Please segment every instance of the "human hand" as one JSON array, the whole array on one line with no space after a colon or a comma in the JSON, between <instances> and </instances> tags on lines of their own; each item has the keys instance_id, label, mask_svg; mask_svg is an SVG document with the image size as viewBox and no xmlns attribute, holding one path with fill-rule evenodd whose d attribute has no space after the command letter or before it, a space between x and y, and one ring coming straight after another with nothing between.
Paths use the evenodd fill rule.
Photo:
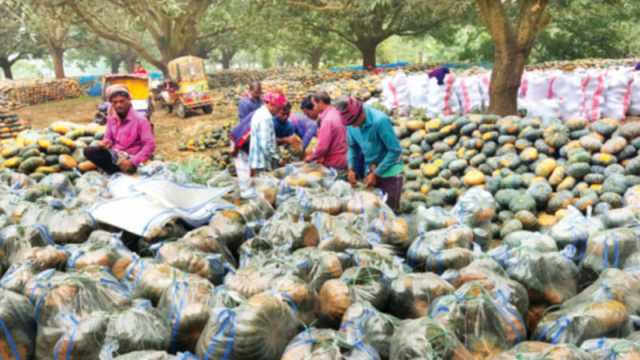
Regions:
<instances>
[{"instance_id":1,"label":"human hand","mask_svg":"<svg viewBox=\"0 0 640 360\"><path fill-rule=\"evenodd\" d=\"M354 170L349 170L347 175L347 179L349 183L353 186L355 186L357 182L357 176Z\"/></svg>"},{"instance_id":2,"label":"human hand","mask_svg":"<svg viewBox=\"0 0 640 360\"><path fill-rule=\"evenodd\" d=\"M119 161L118 161L117 165L123 173L132 173L135 169L135 167L131 161L127 159L123 159Z\"/></svg>"},{"instance_id":3,"label":"human hand","mask_svg":"<svg viewBox=\"0 0 640 360\"><path fill-rule=\"evenodd\" d=\"M364 181L365 186L368 188L375 187L376 185L376 175L374 172L370 172L367 176Z\"/></svg>"},{"instance_id":4,"label":"human hand","mask_svg":"<svg viewBox=\"0 0 640 360\"><path fill-rule=\"evenodd\" d=\"M103 140L99 142L99 147L103 149L108 149L112 147L111 141L107 140L108 139L103 139Z\"/></svg>"}]
</instances>

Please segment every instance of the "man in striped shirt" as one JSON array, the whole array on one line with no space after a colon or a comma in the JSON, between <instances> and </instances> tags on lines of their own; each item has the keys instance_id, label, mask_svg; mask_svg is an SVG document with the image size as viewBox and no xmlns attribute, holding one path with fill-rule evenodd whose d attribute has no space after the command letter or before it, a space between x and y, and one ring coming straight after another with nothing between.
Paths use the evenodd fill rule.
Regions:
<instances>
[{"instance_id":1,"label":"man in striped shirt","mask_svg":"<svg viewBox=\"0 0 640 360\"><path fill-rule=\"evenodd\" d=\"M248 160L252 176L265 171L270 171L278 164L280 157L277 150L276 136L273 121L274 116L278 114L287 103L287 99L282 93L270 92L264 96L264 103L253 115L251 119L251 124L249 154Z\"/></svg>"}]
</instances>

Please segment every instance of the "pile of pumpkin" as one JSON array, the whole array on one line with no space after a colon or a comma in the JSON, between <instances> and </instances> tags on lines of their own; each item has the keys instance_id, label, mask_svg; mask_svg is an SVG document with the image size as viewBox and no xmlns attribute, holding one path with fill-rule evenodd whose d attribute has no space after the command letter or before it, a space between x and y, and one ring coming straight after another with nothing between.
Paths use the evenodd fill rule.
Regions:
<instances>
[{"instance_id":1,"label":"pile of pumpkin","mask_svg":"<svg viewBox=\"0 0 640 360\"><path fill-rule=\"evenodd\" d=\"M5 139L16 138L17 134L29 128L30 127L16 115L14 114L4 114L0 113L0 139Z\"/></svg>"},{"instance_id":2,"label":"pile of pumpkin","mask_svg":"<svg viewBox=\"0 0 640 360\"><path fill-rule=\"evenodd\" d=\"M473 186L482 186L492 193L499 205L498 221L513 228L535 229L553 225L571 204L585 213L590 209L597 215L622 206L622 196L629 187L640 184L640 158L637 153L640 148L640 122L622 123L607 118L590 124L580 119L543 124L540 120L514 117L501 117L486 115L471 115L461 117L439 118L429 120L415 117L396 119L395 129L401 140L406 162L404 204L405 211L410 211L418 205L437 206L453 205L460 194Z\"/></svg>"},{"instance_id":3,"label":"pile of pumpkin","mask_svg":"<svg viewBox=\"0 0 640 360\"><path fill-rule=\"evenodd\" d=\"M102 139L105 130L103 126L95 124L81 125L60 121L51 124L48 129L37 131L31 130L22 132L14 139L8 139L0 141L0 169L12 169L20 173L27 174L36 180L40 180L49 174L63 172L74 172L78 170L84 172L95 170L95 165L85 159L83 152L84 148Z\"/></svg>"}]
</instances>

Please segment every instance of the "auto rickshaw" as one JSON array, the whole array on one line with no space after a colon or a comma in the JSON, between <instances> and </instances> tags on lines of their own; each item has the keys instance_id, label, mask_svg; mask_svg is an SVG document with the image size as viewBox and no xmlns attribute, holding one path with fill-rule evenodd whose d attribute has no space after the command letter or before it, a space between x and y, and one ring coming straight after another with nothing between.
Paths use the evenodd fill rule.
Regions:
<instances>
[{"instance_id":1,"label":"auto rickshaw","mask_svg":"<svg viewBox=\"0 0 640 360\"><path fill-rule=\"evenodd\" d=\"M209 114L213 112L213 98L209 95L208 83L203 59L192 56L181 57L169 62L168 67L169 78L163 86L162 93L162 99L169 112L174 111L180 118L185 118L189 112L198 109L202 109L204 113Z\"/></svg>"},{"instance_id":2,"label":"auto rickshaw","mask_svg":"<svg viewBox=\"0 0 640 360\"><path fill-rule=\"evenodd\" d=\"M103 80L103 99L107 101L105 94L107 88L111 85L117 84L126 86L129 90L133 108L148 119L150 122L153 109L152 94L151 94L148 77L144 75L122 74L116 75L106 75Z\"/></svg>"}]
</instances>

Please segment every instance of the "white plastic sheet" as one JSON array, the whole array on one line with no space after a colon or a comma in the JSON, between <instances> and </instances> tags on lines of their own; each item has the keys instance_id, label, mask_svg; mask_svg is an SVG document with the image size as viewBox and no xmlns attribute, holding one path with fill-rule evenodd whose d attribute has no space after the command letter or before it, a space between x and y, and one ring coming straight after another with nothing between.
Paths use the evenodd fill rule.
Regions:
<instances>
[{"instance_id":1,"label":"white plastic sheet","mask_svg":"<svg viewBox=\"0 0 640 360\"><path fill-rule=\"evenodd\" d=\"M222 196L230 191L232 187L218 188L209 188L197 185L182 185L170 181L157 179L145 179L122 175L112 179L108 188L113 198L96 204L90 212L96 221L122 229L139 236L146 237L172 220L181 219L191 226L201 226L209 222L210 218L218 211L232 207L230 203L222 200Z\"/></svg>"}]
</instances>

